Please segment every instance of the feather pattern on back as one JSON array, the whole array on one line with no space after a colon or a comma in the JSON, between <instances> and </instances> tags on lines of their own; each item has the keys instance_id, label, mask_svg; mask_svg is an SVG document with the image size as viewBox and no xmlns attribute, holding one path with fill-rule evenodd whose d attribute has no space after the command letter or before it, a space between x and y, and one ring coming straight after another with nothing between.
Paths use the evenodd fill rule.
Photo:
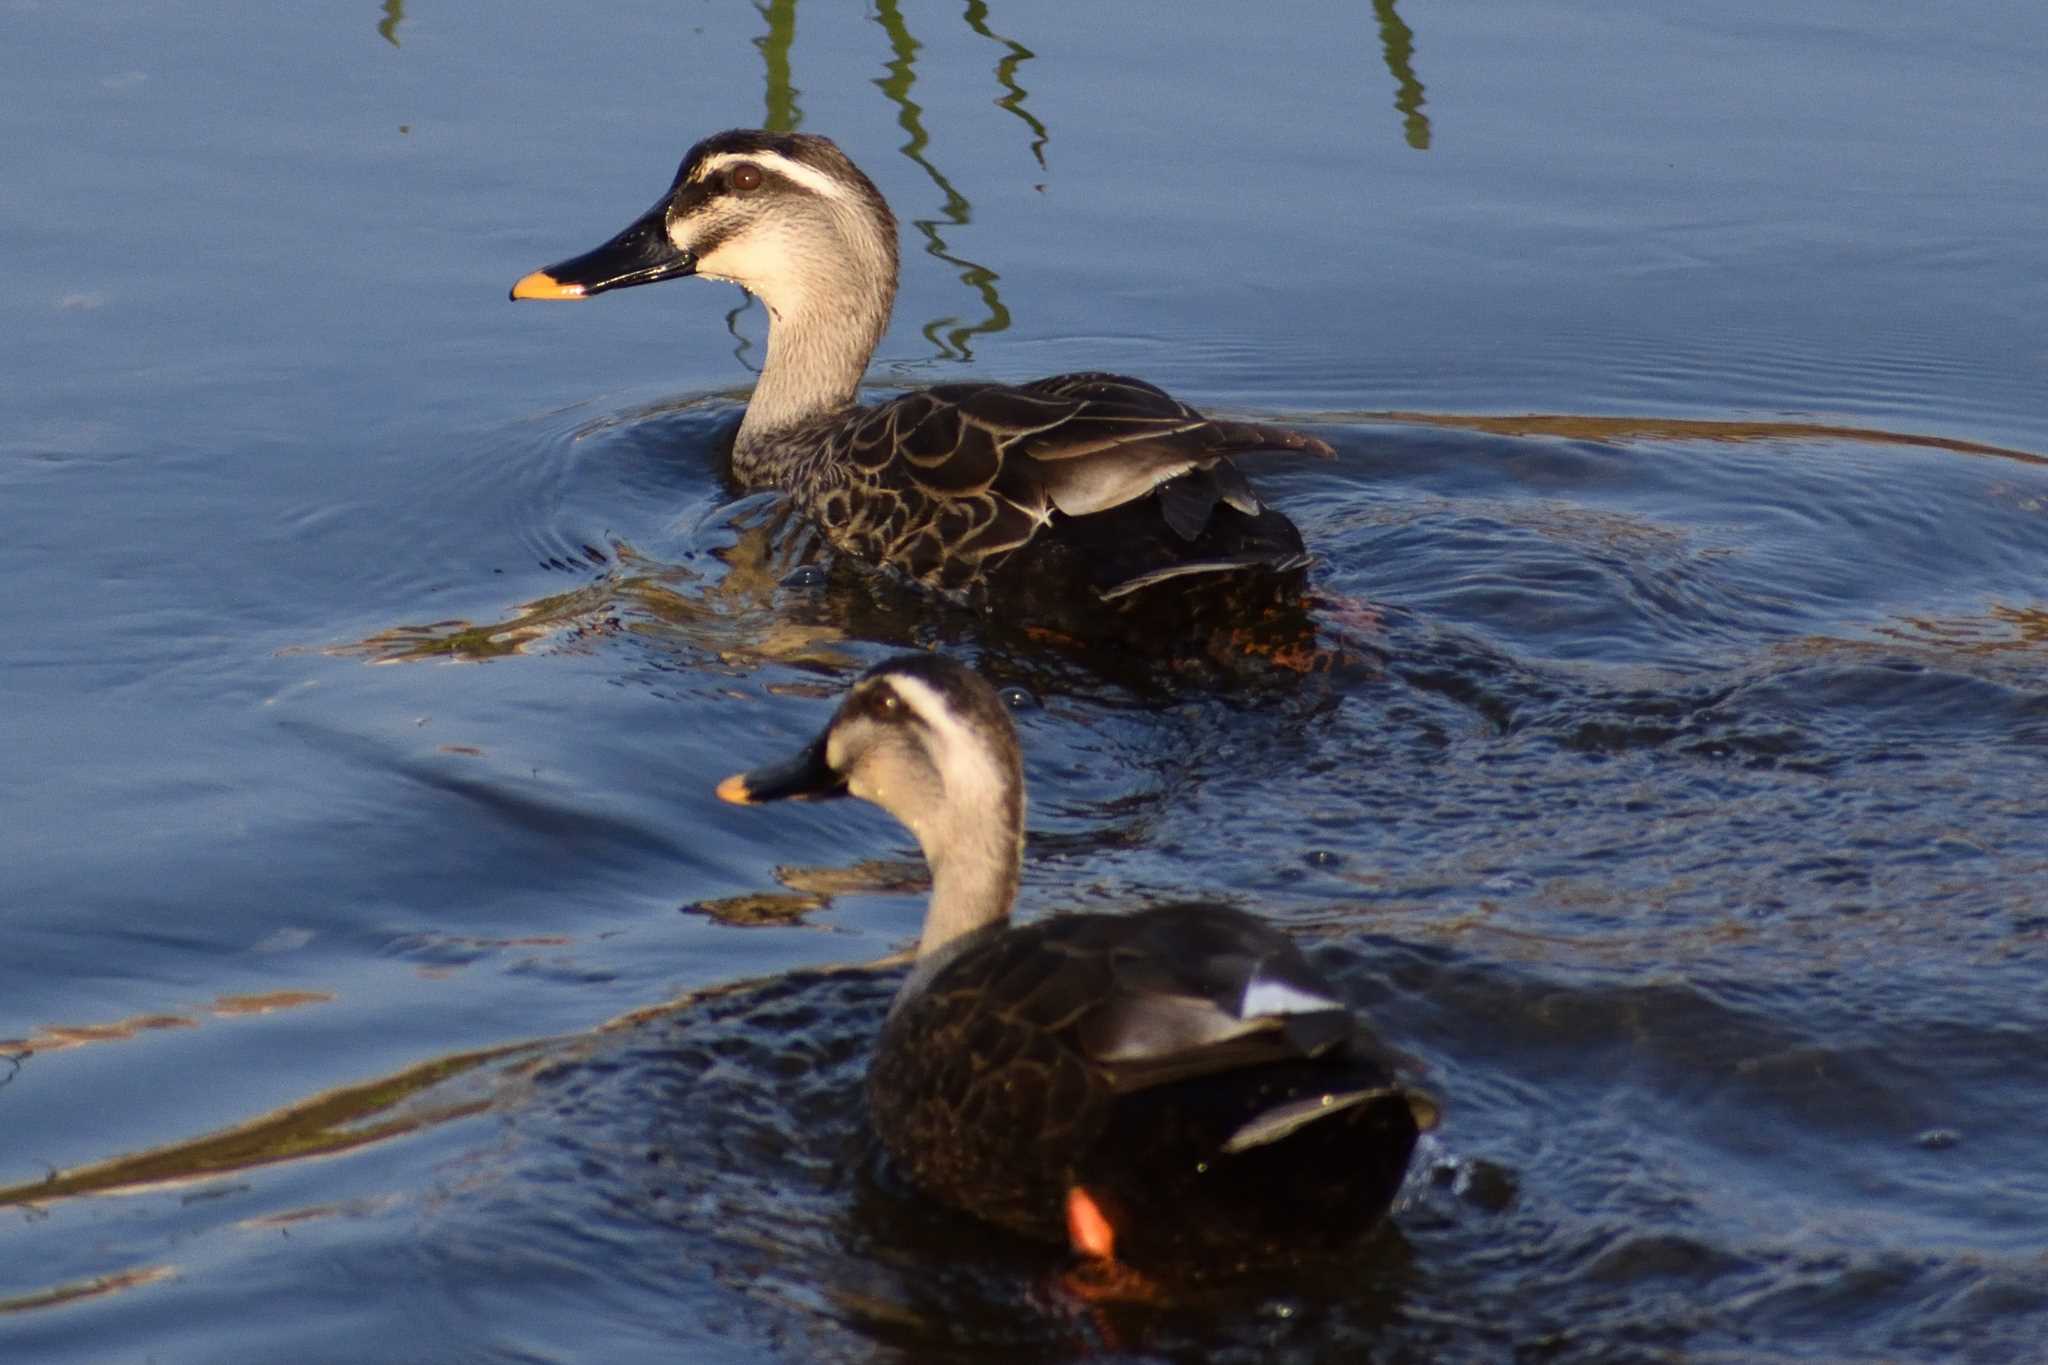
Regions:
<instances>
[{"instance_id":1,"label":"feather pattern on back","mask_svg":"<svg viewBox=\"0 0 2048 1365\"><path fill-rule=\"evenodd\" d=\"M1263 1237L1279 1248L1343 1241L1370 1224L1398 1187L1419 1128L1411 1098L1347 1008L1284 935L1227 906L1176 905L1125 915L1062 915L1021 928L987 931L890 1016L869 1074L871 1111L884 1144L919 1188L1028 1236L1059 1239L1063 1195L1076 1184L1120 1194L1133 1244L1225 1242L1240 1253ZM1317 1172L1318 1192L1307 1214L1264 1167L1274 1148L1315 1124L1328 1124L1338 1160ZM1241 1011L1259 981L1278 977L1327 1008L1276 1014ZM1170 1201L1145 1195L1170 1171L1176 1192ZM1166 1116L1160 1122L1130 1122L1126 1110Z\"/></svg>"},{"instance_id":2,"label":"feather pattern on back","mask_svg":"<svg viewBox=\"0 0 2048 1365\"><path fill-rule=\"evenodd\" d=\"M1292 574L1308 561L1297 529L1260 501L1230 459L1259 452L1333 453L1315 437L1272 425L1208 418L1148 382L1085 371L1021 384L947 383L863 407L856 402L862 376L890 320L899 268L896 220L876 187L832 141L811 134L732 130L702 140L687 153L662 201L600 248L526 276L512 289L514 298L577 298L692 273L732 281L764 300L770 319L766 358L731 452L731 475L744 487L783 489L837 550L894 567L928 587L975 600L1019 578L1075 577L1074 589L1109 601L1191 574ZM1077 552L1020 556L1025 546L1072 539Z\"/></svg>"},{"instance_id":3,"label":"feather pattern on back","mask_svg":"<svg viewBox=\"0 0 2048 1365\"><path fill-rule=\"evenodd\" d=\"M1159 517L1183 541L1192 542L1218 518L1248 521L1266 510L1227 457L1269 451L1329 454L1328 446L1303 434L1268 425L1208 420L1150 384L1113 375L1075 373L1026 385L948 384L910 393L783 433L765 452L734 456L734 472L744 482L785 489L842 552L895 566L928 586L957 593L996 585L1013 554L1037 536L1061 536L1065 523L1155 496ZM1284 572L1306 561L1297 533L1249 560ZM1116 597L1129 579L1091 584L1101 597Z\"/></svg>"}]
</instances>

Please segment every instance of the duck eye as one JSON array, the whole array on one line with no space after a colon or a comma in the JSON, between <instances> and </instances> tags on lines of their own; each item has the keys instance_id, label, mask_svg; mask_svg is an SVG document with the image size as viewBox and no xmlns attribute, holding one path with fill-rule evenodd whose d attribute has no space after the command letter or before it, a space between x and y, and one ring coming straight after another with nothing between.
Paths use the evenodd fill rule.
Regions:
<instances>
[{"instance_id":1,"label":"duck eye","mask_svg":"<svg viewBox=\"0 0 2048 1365\"><path fill-rule=\"evenodd\" d=\"M733 167L730 173L730 185L736 191L744 193L758 189L763 182L763 174L759 167L751 163L743 162Z\"/></svg>"}]
</instances>

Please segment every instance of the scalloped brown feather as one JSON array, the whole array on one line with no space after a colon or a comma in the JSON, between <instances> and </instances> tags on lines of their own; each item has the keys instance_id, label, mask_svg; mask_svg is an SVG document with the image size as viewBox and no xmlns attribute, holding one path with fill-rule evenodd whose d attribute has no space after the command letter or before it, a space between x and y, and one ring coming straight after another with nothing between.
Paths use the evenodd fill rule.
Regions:
<instances>
[{"instance_id":1,"label":"scalloped brown feather","mask_svg":"<svg viewBox=\"0 0 2048 1365\"><path fill-rule=\"evenodd\" d=\"M1108 1062L1090 1048L1103 1012L1150 999L1223 999L1253 971L1276 970L1307 983L1320 980L1283 934L1234 909L1184 904L1124 915L1075 915L982 931L920 992L898 1002L877 1045L868 1080L871 1118L891 1157L912 1183L935 1198L1030 1237L1056 1242L1066 1236L1066 1196L1076 1184L1102 1191L1125 1216L1118 1243L1174 1259L1226 1248L1232 1256L1270 1256L1350 1241L1378 1221L1402 1180L1418 1131L1408 1094L1346 1009L1308 1016L1313 1026L1296 1031L1285 1018L1216 1043ZM1354 1113L1333 1111L1263 1146L1233 1151L1231 1137L1277 1108L1353 1089L1377 1092Z\"/></svg>"},{"instance_id":2,"label":"scalloped brown feather","mask_svg":"<svg viewBox=\"0 0 2048 1365\"><path fill-rule=\"evenodd\" d=\"M1329 445L1303 433L1264 424L1210 419L1144 381L1100 373L1076 373L1023 385L957 384L936 386L780 432L735 459L735 475L748 483L785 489L837 549L862 559L889 564L933 588L972 595L991 586L1013 553L1038 538L1084 534L1087 518L1154 495L1159 487L1193 470L1215 469L1234 456L1268 451L1332 455ZM1216 567L1262 567L1285 572L1304 560L1298 531L1271 509L1242 507L1250 493L1241 476L1227 466L1214 491L1157 516L1189 543L1188 508L1208 526L1238 520L1254 534L1230 555L1209 555ZM1177 568L1167 539L1153 562L1123 567L1117 580L1088 584L1106 598L1131 579Z\"/></svg>"}]
</instances>

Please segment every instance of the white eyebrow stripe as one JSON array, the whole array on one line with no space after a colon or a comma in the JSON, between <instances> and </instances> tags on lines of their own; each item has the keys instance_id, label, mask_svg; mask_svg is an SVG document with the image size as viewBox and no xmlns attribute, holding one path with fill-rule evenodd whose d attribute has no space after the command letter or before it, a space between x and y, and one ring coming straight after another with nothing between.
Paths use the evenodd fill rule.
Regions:
<instances>
[{"instance_id":1,"label":"white eyebrow stripe","mask_svg":"<svg viewBox=\"0 0 2048 1365\"><path fill-rule=\"evenodd\" d=\"M943 697L921 679L901 673L885 674L885 681L909 707L933 730L947 736L947 749L971 751L978 746L978 740L958 718Z\"/></svg>"},{"instance_id":2,"label":"white eyebrow stripe","mask_svg":"<svg viewBox=\"0 0 2048 1365\"><path fill-rule=\"evenodd\" d=\"M903 701L933 732L932 757L939 766L949 802L967 809L991 809L1000 798L1008 780L990 757L989 744L956 714L944 698L921 679L898 673L886 674L886 681Z\"/></svg>"},{"instance_id":3,"label":"white eyebrow stripe","mask_svg":"<svg viewBox=\"0 0 2048 1365\"><path fill-rule=\"evenodd\" d=\"M713 155L702 161L698 179L731 165L746 162L772 171L814 192L836 200L848 200L852 188L844 181L805 163L794 160L771 150L752 153L727 152Z\"/></svg>"}]
</instances>

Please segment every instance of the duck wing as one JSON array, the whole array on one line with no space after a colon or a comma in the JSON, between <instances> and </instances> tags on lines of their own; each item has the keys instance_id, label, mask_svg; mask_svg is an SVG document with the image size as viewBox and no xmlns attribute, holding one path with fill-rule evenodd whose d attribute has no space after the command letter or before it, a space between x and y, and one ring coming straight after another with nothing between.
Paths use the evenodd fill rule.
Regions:
<instances>
[{"instance_id":1,"label":"duck wing","mask_svg":"<svg viewBox=\"0 0 2048 1365\"><path fill-rule=\"evenodd\" d=\"M1081 518L1125 505L1159 491L1158 511L1181 540L1194 542L1222 505L1254 518L1266 509L1227 458L1266 450L1333 454L1326 442L1278 426L1207 418L1149 383L1118 375L1077 372L1020 385L950 384L914 391L872 407L838 435L836 454L872 488L927 506L924 517L912 512L900 529L914 541L917 522L931 522L952 554L977 561L1024 544L1055 512Z\"/></svg>"},{"instance_id":2,"label":"duck wing","mask_svg":"<svg viewBox=\"0 0 2048 1365\"><path fill-rule=\"evenodd\" d=\"M870 1107L884 1144L912 1182L945 1201L1029 1234L1059 1238L1065 1195L1081 1182L1112 1196L1148 1236L1229 1239L1231 1226L1257 1227L1262 1242L1291 1245L1300 1223L1333 1235L1351 1235L1377 1218L1398 1186L1428 1102L1404 1090L1366 1044L1355 1016L1284 935L1235 909L1190 904L1127 914L1062 916L990 935L965 950L892 1013L870 1071ZM1207 1227L1177 1231L1177 1203ZM1277 1202L1267 1194L1291 1183L1305 1186ZM1327 1201L1345 1191L1333 1223Z\"/></svg>"},{"instance_id":3,"label":"duck wing","mask_svg":"<svg viewBox=\"0 0 2048 1365\"><path fill-rule=\"evenodd\" d=\"M1240 912L1214 906L1175 906L1083 927L1070 937L1101 940L1088 946L1102 958L1108 977L1072 1023L1072 1039L1080 1051L1101 1068L1117 1094L1242 1068L1317 1057L1350 1042L1358 1030L1354 1015L1284 934ZM1064 938L1054 921L1048 938Z\"/></svg>"},{"instance_id":4,"label":"duck wing","mask_svg":"<svg viewBox=\"0 0 2048 1365\"><path fill-rule=\"evenodd\" d=\"M1230 456L1267 451L1295 451L1330 456L1334 451L1318 438L1277 426L1208 418L1151 384L1125 376L1088 372L1049 377L1021 386L952 386L962 419L991 433L1007 457L1021 460L1017 474L1036 484L1049 504L1068 516L1085 516L1133 501L1194 471L1213 468ZM1217 501L1225 501L1250 517L1262 509L1247 483L1233 469L1227 479L1197 485L1211 496L1199 504L1184 496L1167 515L1183 538L1194 539Z\"/></svg>"}]
</instances>

